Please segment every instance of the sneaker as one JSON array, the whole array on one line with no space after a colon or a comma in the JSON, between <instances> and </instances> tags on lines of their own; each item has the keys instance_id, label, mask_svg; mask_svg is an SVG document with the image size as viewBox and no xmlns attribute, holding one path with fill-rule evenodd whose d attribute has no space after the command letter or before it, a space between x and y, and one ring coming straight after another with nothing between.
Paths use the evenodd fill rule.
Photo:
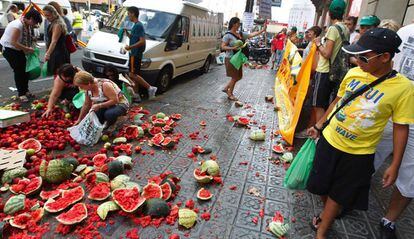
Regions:
<instances>
[{"instance_id":1,"label":"sneaker","mask_svg":"<svg viewBox=\"0 0 414 239\"><path fill-rule=\"evenodd\" d=\"M19 101L23 103L25 103L29 102L29 100L26 95L25 95L18 97Z\"/></svg>"},{"instance_id":2,"label":"sneaker","mask_svg":"<svg viewBox=\"0 0 414 239\"><path fill-rule=\"evenodd\" d=\"M150 99L154 98L157 91L157 87L150 86L150 88L148 90L149 99Z\"/></svg>"},{"instance_id":3,"label":"sneaker","mask_svg":"<svg viewBox=\"0 0 414 239\"><path fill-rule=\"evenodd\" d=\"M389 223L385 225L384 224L383 222L380 222L380 239L397 239L395 230L395 226L394 228L391 227L391 223Z\"/></svg>"}]
</instances>

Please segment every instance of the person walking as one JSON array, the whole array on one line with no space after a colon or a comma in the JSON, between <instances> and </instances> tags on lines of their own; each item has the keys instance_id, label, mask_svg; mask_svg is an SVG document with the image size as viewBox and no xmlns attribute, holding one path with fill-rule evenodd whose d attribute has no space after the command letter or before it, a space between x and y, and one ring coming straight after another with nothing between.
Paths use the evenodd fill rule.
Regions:
<instances>
[{"instance_id":1,"label":"person walking","mask_svg":"<svg viewBox=\"0 0 414 239\"><path fill-rule=\"evenodd\" d=\"M89 111L94 110L100 122L107 128L113 125L119 117L126 114L129 108L129 104L128 101L119 88L115 83L107 79L98 79L93 77L92 75L85 71L80 71L75 74L74 81L75 85L86 92L85 101L78 118L74 125L79 124Z\"/></svg>"},{"instance_id":2,"label":"person walking","mask_svg":"<svg viewBox=\"0 0 414 239\"><path fill-rule=\"evenodd\" d=\"M42 115L42 117L48 117L51 112L53 111L54 107L59 100L65 101L65 103L71 102L74 97L79 91L78 87L74 85L74 77L77 72L81 71L81 69L68 63L61 66L58 70L57 75L54 80L52 90L49 96L48 104L47 109Z\"/></svg>"},{"instance_id":3,"label":"person walking","mask_svg":"<svg viewBox=\"0 0 414 239\"><path fill-rule=\"evenodd\" d=\"M31 53L35 52L30 43L30 39L32 27L42 22L42 18L39 12L31 8L22 18L13 21L8 24L3 35L0 40L0 44L4 47L3 55L10 65L14 72L14 79L18 93L19 100L23 102L28 102L28 97L33 96L29 91L28 86L29 76L26 72L26 59L25 54ZM24 36L29 36L26 41L23 40Z\"/></svg>"},{"instance_id":4,"label":"person walking","mask_svg":"<svg viewBox=\"0 0 414 239\"><path fill-rule=\"evenodd\" d=\"M130 39L129 45L125 46L125 50L129 51L129 76L135 84L135 92L138 92L138 87L139 85L147 89L149 98L150 99L154 98L157 91L157 87L152 86L144 80L141 76L141 64L146 45L144 25L138 21L139 13L139 9L136 7L130 7L127 9L129 20L134 24L132 28L130 34L125 28L124 31Z\"/></svg>"},{"instance_id":5,"label":"person walking","mask_svg":"<svg viewBox=\"0 0 414 239\"><path fill-rule=\"evenodd\" d=\"M76 36L75 42L79 40L82 41L83 22L83 18L81 14L77 9L76 7L73 7L72 10L74 18L73 20L72 27L74 32L74 36Z\"/></svg>"},{"instance_id":6,"label":"person walking","mask_svg":"<svg viewBox=\"0 0 414 239\"><path fill-rule=\"evenodd\" d=\"M286 36L287 29L285 28L283 28L281 32L278 33L276 37L275 48L275 62L276 66L275 69L278 69L280 65L282 59L287 35ZM273 68L274 64L273 66L272 64L272 70Z\"/></svg>"},{"instance_id":7,"label":"person walking","mask_svg":"<svg viewBox=\"0 0 414 239\"><path fill-rule=\"evenodd\" d=\"M65 63L70 63L70 54L67 48L66 43L66 36L67 32L66 25L57 11L56 8L51 5L47 5L43 8L44 16L50 23L46 32L48 36L48 40L46 44L46 51L45 55L44 60L48 65L48 73L55 75L57 74L57 70Z\"/></svg>"},{"instance_id":8,"label":"person walking","mask_svg":"<svg viewBox=\"0 0 414 239\"><path fill-rule=\"evenodd\" d=\"M398 175L387 211L379 223L380 239L396 239L396 222L412 201L414 197L414 125L410 125L409 130L407 146L406 146ZM414 68L411 63L414 59L413 54L414 48L411 43L414 39L414 24L410 24L401 28L397 32L398 36L402 39L402 43L399 48L400 52L393 58L394 62L393 68L414 82ZM390 120L385 128L382 138L376 150L374 165L376 171L383 163L393 152L393 122ZM394 23L387 26L395 30L396 26ZM388 25L384 22L383 27Z\"/></svg>"},{"instance_id":9,"label":"person walking","mask_svg":"<svg viewBox=\"0 0 414 239\"><path fill-rule=\"evenodd\" d=\"M242 32L238 32L240 25L240 19L236 17L232 17L229 22L228 29L229 31L225 33L222 39L221 49L226 51L225 63L226 71L226 75L231 78L230 80L222 91L227 94L229 100L236 101L238 100L233 94L234 89L237 82L242 78L243 74L243 66L237 69L230 63L230 59L235 53L235 51L239 50L239 46L235 46L235 42L239 40L243 40L244 41L250 38L260 35L266 31L267 25L265 24L262 30L250 33L250 34Z\"/></svg>"},{"instance_id":10,"label":"person walking","mask_svg":"<svg viewBox=\"0 0 414 239\"><path fill-rule=\"evenodd\" d=\"M394 184L397 177L407 140L409 131L408 125L414 123L414 93L414 86L410 80L392 69L392 57L398 52L401 40L394 31L382 28L376 28L368 31L360 37L357 43L342 48L346 53L355 55L358 60L358 67L350 69L342 82L336 98L323 116L313 127L308 129L308 134L313 138L320 137L316 147L315 157L308 181L307 190L313 194L320 195L324 205L323 211L314 217L311 223L312 228L317 231L316 239L324 239L330 226L343 209L367 210L368 206L371 177L374 172L374 158L376 149L389 118L393 118L393 130L396 137L393 142L393 157L391 165L386 169L383 178L383 187L386 188Z\"/></svg>"},{"instance_id":11,"label":"person walking","mask_svg":"<svg viewBox=\"0 0 414 239\"><path fill-rule=\"evenodd\" d=\"M342 21L344 13L346 9L346 3L342 0L333 0L329 8L329 15L332 22L332 25L328 28L324 38L325 42L322 42L322 38L318 37L314 39L314 43L316 44L319 57L318 64L316 68L316 72L314 75L314 88L312 94L312 105L314 108L316 121L320 120L324 114L330 103L331 97L338 88L338 82L330 81L330 67L334 62L343 44L342 36L347 39L349 39L349 31Z\"/></svg>"}]
</instances>

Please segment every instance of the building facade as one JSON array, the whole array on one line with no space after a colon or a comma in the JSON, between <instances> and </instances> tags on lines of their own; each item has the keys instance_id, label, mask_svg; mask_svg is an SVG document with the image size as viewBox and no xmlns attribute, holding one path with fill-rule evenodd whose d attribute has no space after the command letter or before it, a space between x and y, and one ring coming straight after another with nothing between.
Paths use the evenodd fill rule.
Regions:
<instances>
[{"instance_id":1,"label":"building facade","mask_svg":"<svg viewBox=\"0 0 414 239\"><path fill-rule=\"evenodd\" d=\"M272 16L271 14L272 0L256 0L256 6L255 17L258 19L268 19L270 20Z\"/></svg>"}]
</instances>

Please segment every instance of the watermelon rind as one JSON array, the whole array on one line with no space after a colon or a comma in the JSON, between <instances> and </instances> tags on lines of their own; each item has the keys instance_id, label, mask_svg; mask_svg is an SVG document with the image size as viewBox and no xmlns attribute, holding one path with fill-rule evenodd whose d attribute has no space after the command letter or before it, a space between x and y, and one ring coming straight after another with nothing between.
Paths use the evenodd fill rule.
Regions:
<instances>
[{"instance_id":1,"label":"watermelon rind","mask_svg":"<svg viewBox=\"0 0 414 239\"><path fill-rule=\"evenodd\" d=\"M71 225L79 223L85 219L87 218L88 214L87 208L85 204L83 203L79 203L74 205L73 205L71 209L64 213L62 213L58 216L55 218L62 224L67 225ZM68 218L66 217L70 217L71 216L75 218Z\"/></svg>"},{"instance_id":2,"label":"watermelon rind","mask_svg":"<svg viewBox=\"0 0 414 239\"><path fill-rule=\"evenodd\" d=\"M98 216L103 220L105 220L107 216L110 211L116 211L120 209L120 207L113 201L109 201L102 203L99 207L98 205L97 212Z\"/></svg>"},{"instance_id":3,"label":"watermelon rind","mask_svg":"<svg viewBox=\"0 0 414 239\"><path fill-rule=\"evenodd\" d=\"M147 200L153 198L162 198L162 191L161 187L157 184L153 183L148 183L142 190L142 197L146 198Z\"/></svg>"},{"instance_id":4,"label":"watermelon rind","mask_svg":"<svg viewBox=\"0 0 414 239\"><path fill-rule=\"evenodd\" d=\"M118 188L120 189L115 189L112 193L112 198L115 203L124 211L129 213L134 212L141 206L145 203L146 199L143 197L141 197L138 188ZM134 200L139 200L135 202L137 203L131 207L127 207L131 205L124 205L123 202L130 203L134 202ZM124 197L122 203L120 199L123 199L120 197Z\"/></svg>"}]
</instances>

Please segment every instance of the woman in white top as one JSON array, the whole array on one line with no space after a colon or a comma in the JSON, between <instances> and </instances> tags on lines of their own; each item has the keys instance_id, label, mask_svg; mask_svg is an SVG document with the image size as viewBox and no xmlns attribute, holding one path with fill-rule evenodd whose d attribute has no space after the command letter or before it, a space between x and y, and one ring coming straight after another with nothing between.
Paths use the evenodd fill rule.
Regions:
<instances>
[{"instance_id":1,"label":"woman in white top","mask_svg":"<svg viewBox=\"0 0 414 239\"><path fill-rule=\"evenodd\" d=\"M28 100L27 96L31 96L31 95L28 89L28 84L29 76L26 72L26 59L25 54L34 52L34 50L29 44L25 44L23 40L23 34L30 32L32 27L42 22L42 18L39 12L33 9L25 14L22 18L14 20L8 24L3 35L0 40L0 42L4 49L3 51L3 55L10 65L14 72L14 78L19 98L23 102L27 102Z\"/></svg>"},{"instance_id":2,"label":"woman in white top","mask_svg":"<svg viewBox=\"0 0 414 239\"><path fill-rule=\"evenodd\" d=\"M78 124L86 115L90 110L94 111L102 124L106 123L106 127L108 127L115 123L118 117L126 114L129 107L128 101L119 88L115 83L107 79L98 79L93 77L92 75L85 71L78 71L74 77L74 84L86 92L85 102L82 108L78 119L74 125Z\"/></svg>"}]
</instances>

